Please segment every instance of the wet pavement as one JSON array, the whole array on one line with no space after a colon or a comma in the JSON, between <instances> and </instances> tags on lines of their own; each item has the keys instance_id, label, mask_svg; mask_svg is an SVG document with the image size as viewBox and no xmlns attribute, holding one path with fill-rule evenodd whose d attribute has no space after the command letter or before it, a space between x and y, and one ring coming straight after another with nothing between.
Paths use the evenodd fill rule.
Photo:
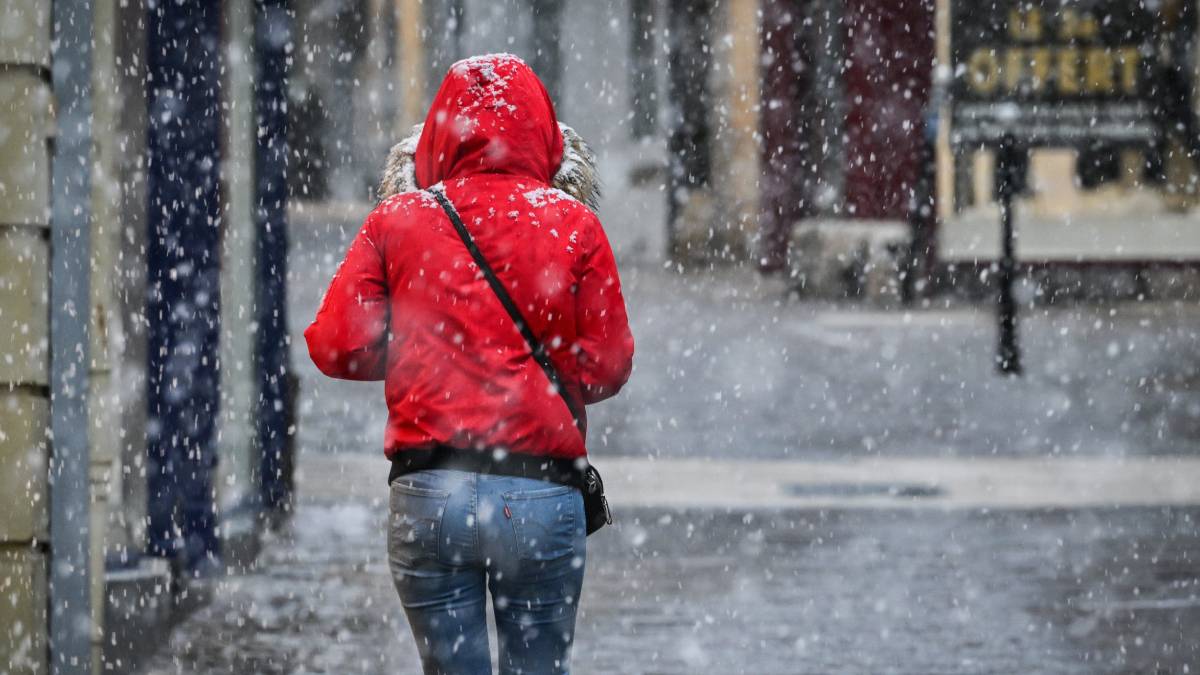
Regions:
<instances>
[{"instance_id":1,"label":"wet pavement","mask_svg":"<svg viewBox=\"0 0 1200 675\"><path fill-rule=\"evenodd\" d=\"M623 510L618 524L589 539L587 576L574 658L574 673L947 673L1195 673L1200 666L1200 506L1074 510L880 509L756 511L644 509ZM419 673L413 643L387 573L383 547L383 504L352 499L303 501L290 529L268 544L255 570L225 580L211 603L183 624L148 669L148 673Z\"/></svg>"},{"instance_id":2,"label":"wet pavement","mask_svg":"<svg viewBox=\"0 0 1200 675\"><path fill-rule=\"evenodd\" d=\"M603 432L595 451L642 455L837 459L853 456L1113 456L1196 453L1200 426L1200 307L1180 304L1085 306L1027 311L1020 326L1026 376L1002 379L994 373L995 324L987 309L954 305L910 311L876 311L789 301L748 272L729 271L704 280L635 269L629 272L630 309L640 352L634 376L623 395L597 409L594 428Z\"/></svg>"}]
</instances>

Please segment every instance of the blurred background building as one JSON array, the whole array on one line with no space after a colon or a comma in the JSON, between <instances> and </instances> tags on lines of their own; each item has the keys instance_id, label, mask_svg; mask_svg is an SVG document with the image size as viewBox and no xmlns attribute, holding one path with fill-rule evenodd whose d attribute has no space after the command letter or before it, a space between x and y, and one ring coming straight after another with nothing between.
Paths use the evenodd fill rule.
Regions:
<instances>
[{"instance_id":1,"label":"blurred background building","mask_svg":"<svg viewBox=\"0 0 1200 675\"><path fill-rule=\"evenodd\" d=\"M53 76L56 62L87 63L91 78L89 307L75 307L90 328L86 351L90 505L87 517L91 664L120 671L188 604L186 580L252 561L260 532L287 515L297 392L288 353L286 301L288 230L368 211L387 149L417 124L449 64L466 55L504 50L524 57L545 80L563 122L576 127L598 152L608 195L601 214L624 261L672 264L701 274L723 265L752 265L808 297L900 303L946 294L989 299L1000 248L993 151L955 141L949 124L951 0L230 0L209 3L99 2L89 8L93 43L88 58L51 47L57 1L11 0L0 9L0 380L0 590L0 659L10 673L48 670L53 551L48 474L53 463L51 352L51 215L55 201L72 199L68 186L50 184L56 139L64 136ZM1157 141L1148 147L1033 148L1020 171L1018 258L1029 302L1196 297L1200 284L1193 45L1197 15L1190 3L1165 3L1155 51Z\"/></svg>"},{"instance_id":2,"label":"blurred background building","mask_svg":"<svg viewBox=\"0 0 1200 675\"><path fill-rule=\"evenodd\" d=\"M663 204L646 204L659 225L640 235L651 254L697 264L747 261L791 277L798 291L816 297L898 299L902 292L987 294L979 277L1000 253L992 151L951 141L948 100L950 51L950 0L837 0L832 2L660 0L601 3L476 2L466 1L382 2L296 2L302 39L292 92L293 192L308 199L368 200L384 149L416 122L450 61L469 54L508 50L525 57L548 82L563 120L576 125L600 152L611 190L658 180L665 190ZM1027 276L1042 287L1039 297L1181 297L1194 291L1200 242L1190 214L1195 199L1193 75L1194 10L1182 1L1162 6L1159 50L1152 56L1159 141L1142 151L1110 148L1034 148L1022 172L1020 259ZM1117 165L1143 162L1139 171L1121 171ZM1121 3L1107 3L1103 11L1120 12Z\"/></svg>"}]
</instances>

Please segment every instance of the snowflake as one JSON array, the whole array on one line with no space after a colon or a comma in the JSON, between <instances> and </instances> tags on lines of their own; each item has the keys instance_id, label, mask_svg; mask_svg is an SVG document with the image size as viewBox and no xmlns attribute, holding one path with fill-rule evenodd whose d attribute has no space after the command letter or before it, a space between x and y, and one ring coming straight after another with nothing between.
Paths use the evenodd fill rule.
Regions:
<instances>
[{"instance_id":1,"label":"snowflake","mask_svg":"<svg viewBox=\"0 0 1200 675\"><path fill-rule=\"evenodd\" d=\"M524 198L529 202L531 206L537 208L556 203L569 197L560 190L553 188L537 188L523 194Z\"/></svg>"}]
</instances>

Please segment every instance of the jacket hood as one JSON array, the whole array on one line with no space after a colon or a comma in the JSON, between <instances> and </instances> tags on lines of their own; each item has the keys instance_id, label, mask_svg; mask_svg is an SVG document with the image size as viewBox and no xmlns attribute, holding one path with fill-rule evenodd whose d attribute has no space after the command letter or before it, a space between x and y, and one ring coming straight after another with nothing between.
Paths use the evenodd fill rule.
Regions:
<instances>
[{"instance_id":1,"label":"jacket hood","mask_svg":"<svg viewBox=\"0 0 1200 675\"><path fill-rule=\"evenodd\" d=\"M602 192L594 154L584 139L571 127L558 123L564 145L562 161L550 184L596 212ZM380 201L396 194L419 190L415 174L415 156L423 125L419 124L413 127L409 135L393 146L389 152L377 193Z\"/></svg>"},{"instance_id":2,"label":"jacket hood","mask_svg":"<svg viewBox=\"0 0 1200 675\"><path fill-rule=\"evenodd\" d=\"M599 195L594 156L582 138L570 128L558 122L550 99L537 75L520 59L507 53L468 58L454 64L446 75L423 124L415 126L412 133L390 150L379 192L380 199L399 193L428 187L447 179L482 173L497 173L528 177L555 186L595 210Z\"/></svg>"},{"instance_id":3,"label":"jacket hood","mask_svg":"<svg viewBox=\"0 0 1200 675\"><path fill-rule=\"evenodd\" d=\"M506 53L466 58L451 66L434 98L426 118L416 151L416 176L419 186L424 188L445 180L480 173L498 173L525 176L549 183L561 160L562 142L553 105L541 81L521 59Z\"/></svg>"}]
</instances>

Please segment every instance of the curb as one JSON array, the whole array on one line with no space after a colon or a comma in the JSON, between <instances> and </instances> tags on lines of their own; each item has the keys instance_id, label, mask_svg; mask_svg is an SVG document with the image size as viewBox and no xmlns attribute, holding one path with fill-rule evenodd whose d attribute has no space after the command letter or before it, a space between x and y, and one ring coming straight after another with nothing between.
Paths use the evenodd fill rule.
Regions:
<instances>
[{"instance_id":1,"label":"curb","mask_svg":"<svg viewBox=\"0 0 1200 675\"><path fill-rule=\"evenodd\" d=\"M1200 504L1200 458L1186 455L1130 458L1039 458L1035 459L935 458L874 459L818 462L812 461L596 458L596 466L602 471L610 501L622 507L650 507L754 509L929 508L942 509L1017 509L1189 505ZM297 467L298 495L303 499L387 498L386 478L389 466L382 454L301 455Z\"/></svg>"}]
</instances>

